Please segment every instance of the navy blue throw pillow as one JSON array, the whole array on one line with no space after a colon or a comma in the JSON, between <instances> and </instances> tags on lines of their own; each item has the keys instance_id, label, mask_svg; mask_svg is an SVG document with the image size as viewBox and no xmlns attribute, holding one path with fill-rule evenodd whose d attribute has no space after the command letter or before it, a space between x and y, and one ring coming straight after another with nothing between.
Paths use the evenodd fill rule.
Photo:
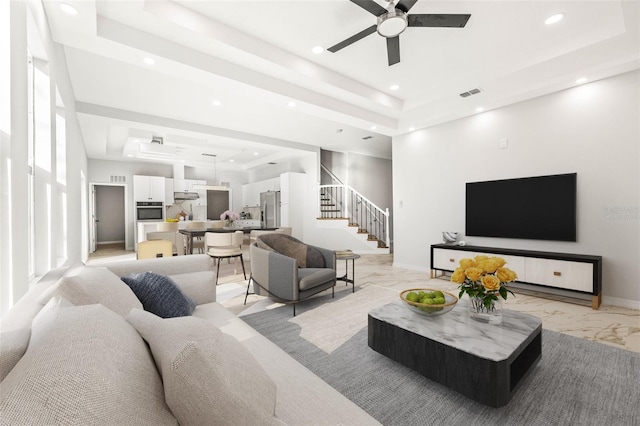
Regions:
<instances>
[{"instance_id":1,"label":"navy blue throw pillow","mask_svg":"<svg viewBox=\"0 0 640 426\"><path fill-rule=\"evenodd\" d=\"M163 318L170 318L184 316L190 316L194 311L196 304L193 300L187 297L170 277L150 272L143 272L145 273L131 274L126 277L120 277L131 289L141 302L145 310Z\"/></svg>"}]
</instances>

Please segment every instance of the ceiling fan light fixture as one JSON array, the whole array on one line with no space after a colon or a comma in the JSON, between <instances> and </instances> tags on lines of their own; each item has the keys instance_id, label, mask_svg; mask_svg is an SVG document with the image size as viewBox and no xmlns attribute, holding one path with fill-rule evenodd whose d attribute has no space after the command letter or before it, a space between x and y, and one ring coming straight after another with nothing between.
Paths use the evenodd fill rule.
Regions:
<instances>
[{"instance_id":1,"label":"ceiling fan light fixture","mask_svg":"<svg viewBox=\"0 0 640 426\"><path fill-rule=\"evenodd\" d=\"M377 32L382 36L388 38L392 38L397 36L403 32L408 26L408 21L406 13L400 10L396 9L383 14L378 17Z\"/></svg>"}]
</instances>

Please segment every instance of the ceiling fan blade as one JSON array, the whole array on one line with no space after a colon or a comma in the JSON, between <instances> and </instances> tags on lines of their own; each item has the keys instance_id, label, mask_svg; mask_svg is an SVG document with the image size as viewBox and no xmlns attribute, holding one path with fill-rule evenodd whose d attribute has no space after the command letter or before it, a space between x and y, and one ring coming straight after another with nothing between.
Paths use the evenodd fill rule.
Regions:
<instances>
[{"instance_id":1,"label":"ceiling fan blade","mask_svg":"<svg viewBox=\"0 0 640 426\"><path fill-rule=\"evenodd\" d=\"M375 16L379 16L387 12L387 10L372 0L350 0L355 4L366 10Z\"/></svg>"},{"instance_id":2,"label":"ceiling fan blade","mask_svg":"<svg viewBox=\"0 0 640 426\"><path fill-rule=\"evenodd\" d=\"M372 26L352 36L333 46L328 48L327 50L334 53L363 38L375 32L376 32L377 26L373 24Z\"/></svg>"},{"instance_id":3,"label":"ceiling fan blade","mask_svg":"<svg viewBox=\"0 0 640 426\"><path fill-rule=\"evenodd\" d=\"M387 38L387 44L388 60L389 66L393 65L400 62L400 54L399 39L399 35L391 38Z\"/></svg>"},{"instance_id":4,"label":"ceiling fan blade","mask_svg":"<svg viewBox=\"0 0 640 426\"><path fill-rule=\"evenodd\" d=\"M406 14L413 7L418 0L401 0L396 4L395 8L404 11Z\"/></svg>"},{"instance_id":5,"label":"ceiling fan blade","mask_svg":"<svg viewBox=\"0 0 640 426\"><path fill-rule=\"evenodd\" d=\"M411 14L407 15L409 27L441 27L464 28L471 15L469 14Z\"/></svg>"}]
</instances>

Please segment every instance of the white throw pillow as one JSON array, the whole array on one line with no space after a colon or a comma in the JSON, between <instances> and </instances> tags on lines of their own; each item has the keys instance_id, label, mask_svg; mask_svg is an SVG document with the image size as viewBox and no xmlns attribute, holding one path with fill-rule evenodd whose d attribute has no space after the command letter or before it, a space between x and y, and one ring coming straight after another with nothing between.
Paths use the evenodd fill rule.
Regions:
<instances>
[{"instance_id":1,"label":"white throw pillow","mask_svg":"<svg viewBox=\"0 0 640 426\"><path fill-rule=\"evenodd\" d=\"M142 304L128 286L117 276L106 268L100 267L88 267L84 266L73 271L73 275L65 276L41 295L39 302L44 305L54 296L59 296L67 300L76 306L94 304L101 304L124 317L134 308L142 308Z\"/></svg>"},{"instance_id":2,"label":"white throw pillow","mask_svg":"<svg viewBox=\"0 0 640 426\"><path fill-rule=\"evenodd\" d=\"M183 317L163 319L143 310L133 309L127 318L148 343L163 378L166 401L181 425L191 425L214 424L218 425L281 424L275 417L276 386L247 350L233 337L222 332L211 323L194 317Z\"/></svg>"},{"instance_id":3,"label":"white throw pillow","mask_svg":"<svg viewBox=\"0 0 640 426\"><path fill-rule=\"evenodd\" d=\"M162 383L146 344L135 330L123 318L101 305L90 305L71 307L61 307L55 303L49 303L34 320L30 342L25 354L7 376L0 387L0 411L3 424L37 424L78 425L135 424L176 425L177 421L171 413L164 400Z\"/></svg>"}]
</instances>

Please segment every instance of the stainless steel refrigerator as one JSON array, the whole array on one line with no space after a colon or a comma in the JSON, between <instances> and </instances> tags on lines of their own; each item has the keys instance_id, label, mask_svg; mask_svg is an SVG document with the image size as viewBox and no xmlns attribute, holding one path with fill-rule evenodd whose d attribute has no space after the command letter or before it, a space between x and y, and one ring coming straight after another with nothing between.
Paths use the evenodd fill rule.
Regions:
<instances>
[{"instance_id":1,"label":"stainless steel refrigerator","mask_svg":"<svg viewBox=\"0 0 640 426\"><path fill-rule=\"evenodd\" d=\"M281 204L280 197L280 191L271 191L267 192L260 193L261 222L261 227L266 228L275 228L280 226L280 208Z\"/></svg>"}]
</instances>

